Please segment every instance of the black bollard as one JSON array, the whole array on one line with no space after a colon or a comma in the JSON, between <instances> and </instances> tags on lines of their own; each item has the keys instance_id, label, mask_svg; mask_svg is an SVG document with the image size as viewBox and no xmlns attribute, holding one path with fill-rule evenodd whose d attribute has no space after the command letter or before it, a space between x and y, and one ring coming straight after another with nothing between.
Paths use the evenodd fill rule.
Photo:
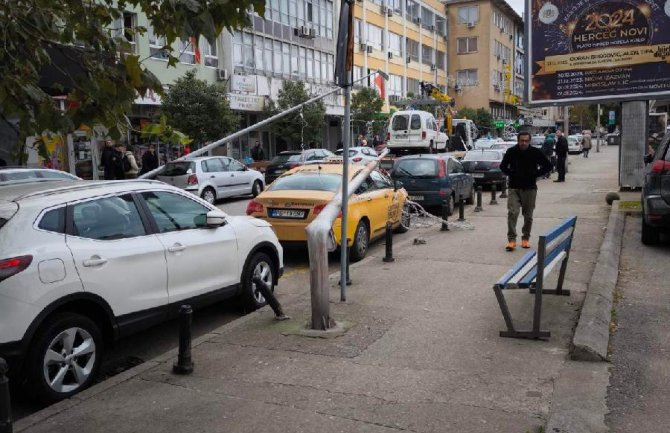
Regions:
<instances>
[{"instance_id":1,"label":"black bollard","mask_svg":"<svg viewBox=\"0 0 670 433\"><path fill-rule=\"evenodd\" d=\"M441 210L442 210L441 214L442 222L441 231L449 231L448 224L448 208L449 208L447 200L443 200Z\"/></svg>"},{"instance_id":2,"label":"black bollard","mask_svg":"<svg viewBox=\"0 0 670 433\"><path fill-rule=\"evenodd\" d=\"M504 182L503 180L502 186L501 184L502 189L501 193L500 198L508 198L507 191L507 180L505 180Z\"/></svg>"},{"instance_id":3,"label":"black bollard","mask_svg":"<svg viewBox=\"0 0 670 433\"><path fill-rule=\"evenodd\" d=\"M0 358L0 433L12 433L13 431L11 412L11 406L9 384L9 380L7 376L8 370L8 363L2 358Z\"/></svg>"},{"instance_id":4,"label":"black bollard","mask_svg":"<svg viewBox=\"0 0 670 433\"><path fill-rule=\"evenodd\" d=\"M481 212L483 211L482 202L482 187L481 185L477 187L476 194L476 206L474 210L476 212Z\"/></svg>"},{"instance_id":5,"label":"black bollard","mask_svg":"<svg viewBox=\"0 0 670 433\"><path fill-rule=\"evenodd\" d=\"M459 196L459 217L458 221L465 221L465 215L464 211L465 201L462 197L463 196Z\"/></svg>"},{"instance_id":6,"label":"black bollard","mask_svg":"<svg viewBox=\"0 0 670 433\"><path fill-rule=\"evenodd\" d=\"M393 245L392 228L392 224L389 220L386 225L385 238L385 257L383 258L383 262L390 263L396 261L393 257Z\"/></svg>"},{"instance_id":7,"label":"black bollard","mask_svg":"<svg viewBox=\"0 0 670 433\"><path fill-rule=\"evenodd\" d=\"M497 193L497 189L495 184L492 184L491 189L491 200L490 204L493 205L498 205L496 197Z\"/></svg>"},{"instance_id":8,"label":"black bollard","mask_svg":"<svg viewBox=\"0 0 670 433\"><path fill-rule=\"evenodd\" d=\"M277 320L286 320L290 318L284 314L283 309L281 305L276 298L274 293L263 280L259 277L256 276L251 279L272 309L274 313Z\"/></svg>"},{"instance_id":9,"label":"black bollard","mask_svg":"<svg viewBox=\"0 0 670 433\"><path fill-rule=\"evenodd\" d=\"M182 305L179 310L179 319L180 323L179 334L179 346L178 361L173 366L173 373L183 375L189 374L193 372L193 364L191 354L191 335L192 315L193 311L190 305Z\"/></svg>"}]
</instances>

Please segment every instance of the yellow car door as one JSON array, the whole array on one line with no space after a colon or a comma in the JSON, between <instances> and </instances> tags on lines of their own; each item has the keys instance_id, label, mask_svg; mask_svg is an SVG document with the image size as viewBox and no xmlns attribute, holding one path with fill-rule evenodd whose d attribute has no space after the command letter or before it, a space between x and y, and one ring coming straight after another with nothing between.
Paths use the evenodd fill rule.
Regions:
<instances>
[{"instance_id":1,"label":"yellow car door","mask_svg":"<svg viewBox=\"0 0 670 433\"><path fill-rule=\"evenodd\" d=\"M385 203L386 198L384 196L383 191L378 190L374 181L368 176L361 186L357 189L349 208L350 215L349 222L352 233L359 221L366 217L369 222L369 238L375 238L385 225L385 212L386 208Z\"/></svg>"},{"instance_id":2,"label":"yellow car door","mask_svg":"<svg viewBox=\"0 0 670 433\"><path fill-rule=\"evenodd\" d=\"M384 219L383 227L387 221L391 221L394 225L399 222L400 219L402 206L404 202L404 198L399 191L395 191L391 180L386 177L376 170L371 173L371 179L375 184L377 191L381 192L384 201L379 204L383 207Z\"/></svg>"}]
</instances>

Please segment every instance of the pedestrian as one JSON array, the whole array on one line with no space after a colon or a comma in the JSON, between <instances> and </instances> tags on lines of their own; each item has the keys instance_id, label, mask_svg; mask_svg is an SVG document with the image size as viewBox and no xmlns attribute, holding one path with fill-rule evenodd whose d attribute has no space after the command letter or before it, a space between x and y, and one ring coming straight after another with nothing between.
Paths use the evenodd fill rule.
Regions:
<instances>
[{"instance_id":1,"label":"pedestrian","mask_svg":"<svg viewBox=\"0 0 670 433\"><path fill-rule=\"evenodd\" d=\"M148 149L142 156L142 168L138 175L142 175L158 168L159 164L158 160L158 156L156 155L155 146L154 144L150 144Z\"/></svg>"},{"instance_id":2,"label":"pedestrian","mask_svg":"<svg viewBox=\"0 0 670 433\"><path fill-rule=\"evenodd\" d=\"M555 149L557 159L557 163L558 179L553 182L565 182L566 167L566 163L568 154L568 143L566 138L561 130L558 130L556 134L557 138Z\"/></svg>"},{"instance_id":3,"label":"pedestrian","mask_svg":"<svg viewBox=\"0 0 670 433\"><path fill-rule=\"evenodd\" d=\"M125 147L120 143L116 143L113 158L113 175L115 180L125 180L126 165L127 161L125 153Z\"/></svg>"},{"instance_id":4,"label":"pedestrian","mask_svg":"<svg viewBox=\"0 0 670 433\"><path fill-rule=\"evenodd\" d=\"M555 154L554 156L555 139L554 135L547 133L545 137L545 141L543 143L542 147L542 151L545 156L550 162L552 167L551 172L555 171ZM549 178L551 173L547 173L544 177Z\"/></svg>"},{"instance_id":5,"label":"pedestrian","mask_svg":"<svg viewBox=\"0 0 670 433\"><path fill-rule=\"evenodd\" d=\"M584 158L588 158L589 152L592 147L592 138L590 134L591 133L585 133L583 139L582 146L583 156Z\"/></svg>"},{"instance_id":6,"label":"pedestrian","mask_svg":"<svg viewBox=\"0 0 670 433\"><path fill-rule=\"evenodd\" d=\"M133 151L132 146L124 147L123 148L125 159L123 159L124 169L124 174L126 179L134 179L138 176L139 170Z\"/></svg>"},{"instance_id":7,"label":"pedestrian","mask_svg":"<svg viewBox=\"0 0 670 433\"><path fill-rule=\"evenodd\" d=\"M101 154L100 168L104 171L104 176L105 180L112 180L116 179L115 162L116 152L112 140L105 140L105 146Z\"/></svg>"},{"instance_id":8,"label":"pedestrian","mask_svg":"<svg viewBox=\"0 0 670 433\"><path fill-rule=\"evenodd\" d=\"M260 142L261 141L256 141L254 146L251 151L251 157L256 161L261 161L265 160L265 156L264 151Z\"/></svg>"},{"instance_id":9,"label":"pedestrian","mask_svg":"<svg viewBox=\"0 0 670 433\"><path fill-rule=\"evenodd\" d=\"M520 132L517 137L517 144L506 151L501 164L501 169L509 178L508 199L508 230L507 234L508 242L506 246L506 251L513 251L516 247L517 232L516 228L519 212L523 213L524 221L522 229L522 248L530 248L530 238L537 193L536 179L551 171L551 164L540 149L530 146L531 135L527 132Z\"/></svg>"}]
</instances>

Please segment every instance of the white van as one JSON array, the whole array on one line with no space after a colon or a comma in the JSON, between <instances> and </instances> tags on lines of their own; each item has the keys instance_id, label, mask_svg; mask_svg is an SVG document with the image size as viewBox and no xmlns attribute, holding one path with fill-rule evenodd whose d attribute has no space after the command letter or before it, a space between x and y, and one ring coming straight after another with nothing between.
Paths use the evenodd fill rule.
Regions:
<instances>
[{"instance_id":1,"label":"white van","mask_svg":"<svg viewBox=\"0 0 670 433\"><path fill-rule=\"evenodd\" d=\"M442 151L446 150L448 137L445 134L440 132L435 119L431 113L423 111L399 111L393 114L390 122L389 133L389 137L387 145L389 149L409 148L422 149L428 149L432 148L438 151Z\"/></svg>"}]
</instances>

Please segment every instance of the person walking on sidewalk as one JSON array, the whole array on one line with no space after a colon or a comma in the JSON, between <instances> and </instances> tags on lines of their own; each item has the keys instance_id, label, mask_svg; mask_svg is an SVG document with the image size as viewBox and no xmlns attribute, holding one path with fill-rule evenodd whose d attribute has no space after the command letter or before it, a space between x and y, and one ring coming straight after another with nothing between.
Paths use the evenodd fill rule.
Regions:
<instances>
[{"instance_id":1,"label":"person walking on sidewalk","mask_svg":"<svg viewBox=\"0 0 670 433\"><path fill-rule=\"evenodd\" d=\"M557 136L557 140L555 150L557 158L557 163L558 179L553 182L565 182L566 164L567 163L568 149L569 149L567 140L562 131L558 130L556 134Z\"/></svg>"},{"instance_id":2,"label":"person walking on sidewalk","mask_svg":"<svg viewBox=\"0 0 670 433\"><path fill-rule=\"evenodd\" d=\"M591 133L585 133L584 136L582 145L583 155L584 158L588 158L589 152L592 147L592 138L590 134Z\"/></svg>"},{"instance_id":3,"label":"person walking on sidewalk","mask_svg":"<svg viewBox=\"0 0 670 433\"><path fill-rule=\"evenodd\" d=\"M508 241L506 251L513 251L516 247L517 232L516 228L520 210L525 220L522 229L522 248L530 248L530 238L537 193L536 179L550 172L552 168L551 163L540 149L530 146L531 135L527 132L520 132L517 137L517 144L505 152L500 169L509 177L508 204Z\"/></svg>"}]
</instances>

